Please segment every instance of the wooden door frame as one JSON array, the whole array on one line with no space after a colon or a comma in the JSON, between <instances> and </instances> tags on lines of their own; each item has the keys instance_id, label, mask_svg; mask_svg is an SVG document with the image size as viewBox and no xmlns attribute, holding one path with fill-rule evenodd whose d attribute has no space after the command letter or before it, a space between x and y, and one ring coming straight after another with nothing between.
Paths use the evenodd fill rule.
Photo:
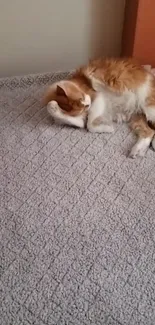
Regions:
<instances>
[{"instance_id":1,"label":"wooden door frame","mask_svg":"<svg viewBox=\"0 0 155 325\"><path fill-rule=\"evenodd\" d=\"M143 64L150 64L155 66L155 0L126 0L125 14L124 23L123 33L122 46L122 56L132 56L138 59Z\"/></svg>"}]
</instances>

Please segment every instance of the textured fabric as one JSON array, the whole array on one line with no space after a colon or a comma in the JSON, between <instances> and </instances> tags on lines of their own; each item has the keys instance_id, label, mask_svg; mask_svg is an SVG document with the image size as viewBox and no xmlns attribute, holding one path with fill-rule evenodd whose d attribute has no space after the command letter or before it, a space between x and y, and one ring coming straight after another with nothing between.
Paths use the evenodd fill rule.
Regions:
<instances>
[{"instance_id":1,"label":"textured fabric","mask_svg":"<svg viewBox=\"0 0 155 325\"><path fill-rule=\"evenodd\" d=\"M153 325L155 321L155 153L150 149L144 158L134 160L127 158L128 151L134 143L135 139L126 125L116 126L115 134L91 134L86 131L55 125L40 102L45 85L66 76L65 74L53 75L52 74L0 80L0 188L1 194L0 209L1 221L0 232L1 244L0 253L1 257L0 272L0 317L2 325L117 325Z\"/></svg>"}]
</instances>

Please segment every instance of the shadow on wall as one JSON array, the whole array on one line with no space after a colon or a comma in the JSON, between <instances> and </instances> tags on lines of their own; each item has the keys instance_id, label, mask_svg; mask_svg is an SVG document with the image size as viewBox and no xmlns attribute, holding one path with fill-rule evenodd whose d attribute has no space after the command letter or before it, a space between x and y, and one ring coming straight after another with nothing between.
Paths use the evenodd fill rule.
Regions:
<instances>
[{"instance_id":1,"label":"shadow on wall","mask_svg":"<svg viewBox=\"0 0 155 325\"><path fill-rule=\"evenodd\" d=\"M90 44L90 52L92 58L97 57L101 55L101 53L106 56L116 56L120 55L121 51L122 35L124 16L125 0L91 0L91 21Z\"/></svg>"}]
</instances>

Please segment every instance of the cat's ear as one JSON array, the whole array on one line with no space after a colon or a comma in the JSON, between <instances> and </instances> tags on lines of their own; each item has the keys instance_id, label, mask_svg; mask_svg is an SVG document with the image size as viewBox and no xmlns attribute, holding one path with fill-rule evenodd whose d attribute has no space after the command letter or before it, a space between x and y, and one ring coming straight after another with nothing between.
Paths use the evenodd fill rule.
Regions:
<instances>
[{"instance_id":1,"label":"cat's ear","mask_svg":"<svg viewBox=\"0 0 155 325\"><path fill-rule=\"evenodd\" d=\"M63 96L67 97L67 95L65 89L61 86L57 85L57 95L59 96Z\"/></svg>"}]
</instances>

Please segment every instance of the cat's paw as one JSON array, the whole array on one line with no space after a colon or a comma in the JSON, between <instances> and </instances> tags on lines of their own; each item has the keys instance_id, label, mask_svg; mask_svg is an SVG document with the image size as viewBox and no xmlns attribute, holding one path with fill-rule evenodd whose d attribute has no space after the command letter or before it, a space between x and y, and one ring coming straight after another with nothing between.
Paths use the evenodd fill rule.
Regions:
<instances>
[{"instance_id":1,"label":"cat's paw","mask_svg":"<svg viewBox=\"0 0 155 325\"><path fill-rule=\"evenodd\" d=\"M93 126L93 125L88 123L87 126L88 131L92 133L113 133L114 131L114 127L112 125L108 125L100 124L102 125Z\"/></svg>"},{"instance_id":2,"label":"cat's paw","mask_svg":"<svg viewBox=\"0 0 155 325\"><path fill-rule=\"evenodd\" d=\"M150 142L151 141L150 138L141 138L143 139L139 139L135 145L133 147L129 155L129 157L135 159L133 158L140 157L144 157L147 150L149 148Z\"/></svg>"},{"instance_id":3,"label":"cat's paw","mask_svg":"<svg viewBox=\"0 0 155 325\"><path fill-rule=\"evenodd\" d=\"M47 106L47 111L48 111L50 115L54 116L58 111L59 113L59 106L57 102L53 100L54 101L49 102Z\"/></svg>"},{"instance_id":4,"label":"cat's paw","mask_svg":"<svg viewBox=\"0 0 155 325\"><path fill-rule=\"evenodd\" d=\"M129 152L129 157L135 159L133 158L142 157L145 155L146 151L146 148L145 150L140 148L135 145L132 149L130 153Z\"/></svg>"}]
</instances>

